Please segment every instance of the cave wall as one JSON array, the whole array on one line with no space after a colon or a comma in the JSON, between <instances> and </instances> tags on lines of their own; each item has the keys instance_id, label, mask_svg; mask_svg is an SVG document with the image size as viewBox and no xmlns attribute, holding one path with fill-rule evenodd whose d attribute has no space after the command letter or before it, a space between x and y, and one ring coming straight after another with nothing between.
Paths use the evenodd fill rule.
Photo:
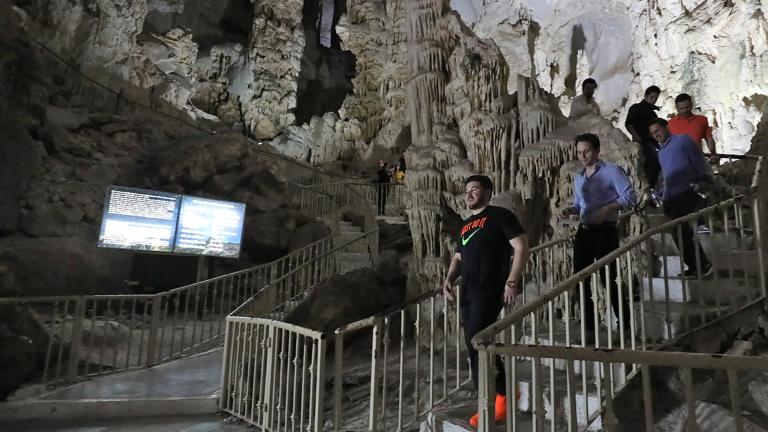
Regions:
<instances>
[{"instance_id":1,"label":"cave wall","mask_svg":"<svg viewBox=\"0 0 768 432\"><path fill-rule=\"evenodd\" d=\"M695 107L713 123L720 152L743 153L748 150L768 94L768 29L765 16L768 6L765 0L724 1L714 0L655 0L651 1L607 0L598 2L583 0L561 0L546 2L531 0L452 0L455 6L464 12L464 18L479 36L495 39L509 66L511 75L535 76L541 87L556 96L563 111L568 113L573 95L580 91L580 82L590 75L599 82L596 99L605 117L622 127L629 105L640 100L646 87L656 83L663 91L658 103L664 116L675 113L673 100L678 93L685 92L693 95Z\"/></svg>"}]
</instances>

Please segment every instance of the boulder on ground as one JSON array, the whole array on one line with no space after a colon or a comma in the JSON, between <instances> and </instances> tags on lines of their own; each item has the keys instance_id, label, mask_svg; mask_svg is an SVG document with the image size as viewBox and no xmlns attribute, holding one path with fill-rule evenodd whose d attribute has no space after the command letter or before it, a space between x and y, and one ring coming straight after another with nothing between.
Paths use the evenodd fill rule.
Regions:
<instances>
[{"instance_id":1,"label":"boulder on ground","mask_svg":"<svg viewBox=\"0 0 768 432\"><path fill-rule=\"evenodd\" d=\"M313 289L306 299L286 316L285 321L300 326L331 334L337 328L355 321L366 318L404 301L406 277L398 261L398 254L392 250L380 255L376 269L363 268L332 277L322 282Z\"/></svg>"},{"instance_id":2,"label":"boulder on ground","mask_svg":"<svg viewBox=\"0 0 768 432\"><path fill-rule=\"evenodd\" d=\"M48 345L48 335L43 325L28 307L19 305L6 300L0 299L0 361L0 370L4 371L0 376L0 401L4 400L25 382L42 370Z\"/></svg>"}]
</instances>

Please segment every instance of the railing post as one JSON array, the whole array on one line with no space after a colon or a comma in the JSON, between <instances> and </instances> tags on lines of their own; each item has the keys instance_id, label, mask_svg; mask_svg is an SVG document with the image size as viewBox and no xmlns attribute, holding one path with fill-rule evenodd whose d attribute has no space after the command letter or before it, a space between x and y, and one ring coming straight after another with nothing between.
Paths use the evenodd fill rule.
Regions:
<instances>
[{"instance_id":1,"label":"railing post","mask_svg":"<svg viewBox=\"0 0 768 432\"><path fill-rule=\"evenodd\" d=\"M342 396L343 365L344 339L344 333L340 333L335 335L335 342L334 346L335 350L334 363L334 431L339 431L341 426Z\"/></svg>"},{"instance_id":2,"label":"railing post","mask_svg":"<svg viewBox=\"0 0 768 432\"><path fill-rule=\"evenodd\" d=\"M267 347L265 373L265 383L264 385L265 393L262 417L262 430L266 431L271 430L272 422L273 400L274 394L273 387L275 358L275 352L274 348L275 342L275 329L274 325L269 325L269 333L267 341Z\"/></svg>"},{"instance_id":3,"label":"railing post","mask_svg":"<svg viewBox=\"0 0 768 432\"><path fill-rule=\"evenodd\" d=\"M492 375L493 371L491 364L491 353L484 347L478 350L478 412L479 416L478 423L478 432L491 432L495 423L495 414L494 410L495 400L495 391L491 391L491 384L494 380Z\"/></svg>"},{"instance_id":4,"label":"railing post","mask_svg":"<svg viewBox=\"0 0 768 432\"><path fill-rule=\"evenodd\" d=\"M81 346L82 348L82 337L83 323L85 315L85 298L81 296L76 300L74 316L74 324L72 338L72 344L70 352L69 365L67 376L67 381L74 381L77 375Z\"/></svg>"},{"instance_id":5,"label":"railing post","mask_svg":"<svg viewBox=\"0 0 768 432\"><path fill-rule=\"evenodd\" d=\"M370 397L369 432L379 432L379 423L377 417L378 410L381 402L379 397L378 386L380 375L380 370L379 366L380 360L379 355L382 337L381 327L382 321L378 319L373 329L371 359L371 378Z\"/></svg>"},{"instance_id":6,"label":"railing post","mask_svg":"<svg viewBox=\"0 0 768 432\"><path fill-rule=\"evenodd\" d=\"M231 349L230 347L231 339L231 331L230 323L225 315L224 319L225 321L225 335L223 348L222 363L223 361L222 368L219 404L219 410L225 409L227 405L227 399L229 396L229 382L227 379L230 367L230 362L229 358Z\"/></svg>"},{"instance_id":7,"label":"railing post","mask_svg":"<svg viewBox=\"0 0 768 432\"><path fill-rule=\"evenodd\" d=\"M158 363L157 359L158 357L158 350L159 330L161 310L161 295L155 295L152 300L149 337L147 351L146 367L152 366Z\"/></svg>"},{"instance_id":8,"label":"railing post","mask_svg":"<svg viewBox=\"0 0 768 432\"><path fill-rule=\"evenodd\" d=\"M766 280L765 271L766 267L765 258L765 251L763 241L764 240L763 225L761 217L767 212L762 211L762 209L765 204L760 203L757 193L753 201L753 206L754 232L757 252L758 256L758 274L761 294L764 298L765 303L764 307L768 308L768 293L766 287Z\"/></svg>"},{"instance_id":9,"label":"railing post","mask_svg":"<svg viewBox=\"0 0 768 432\"><path fill-rule=\"evenodd\" d=\"M324 333L318 340L317 376L315 408L314 431L316 432L320 432L324 430L324 420L323 422L325 400L324 396L325 382L325 356L327 345L328 344Z\"/></svg>"}]
</instances>

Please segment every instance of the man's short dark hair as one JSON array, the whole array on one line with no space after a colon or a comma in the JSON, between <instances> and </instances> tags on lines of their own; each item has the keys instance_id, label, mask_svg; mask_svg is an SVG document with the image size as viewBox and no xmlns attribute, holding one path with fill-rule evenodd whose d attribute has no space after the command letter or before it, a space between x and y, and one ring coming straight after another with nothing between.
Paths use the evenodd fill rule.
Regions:
<instances>
[{"instance_id":1,"label":"man's short dark hair","mask_svg":"<svg viewBox=\"0 0 768 432\"><path fill-rule=\"evenodd\" d=\"M656 118L658 119L654 119L649 125L649 127L653 125L658 125L662 127L667 128L668 126L668 121L662 118Z\"/></svg>"},{"instance_id":2,"label":"man's short dark hair","mask_svg":"<svg viewBox=\"0 0 768 432\"><path fill-rule=\"evenodd\" d=\"M681 93L683 94L679 94L675 99L675 104L686 101L692 102L692 99L690 95L686 93Z\"/></svg>"},{"instance_id":3,"label":"man's short dark hair","mask_svg":"<svg viewBox=\"0 0 768 432\"><path fill-rule=\"evenodd\" d=\"M597 82L592 78L586 78L582 83L582 88L583 88L588 84L593 84L596 88L597 86Z\"/></svg>"},{"instance_id":4,"label":"man's short dark hair","mask_svg":"<svg viewBox=\"0 0 768 432\"><path fill-rule=\"evenodd\" d=\"M482 175L470 175L465 181L465 186L471 182L478 182L485 190L493 191L493 184L491 180L488 176Z\"/></svg>"},{"instance_id":5,"label":"man's short dark hair","mask_svg":"<svg viewBox=\"0 0 768 432\"><path fill-rule=\"evenodd\" d=\"M651 94L659 94L661 93L661 89L658 86L652 85L653 86L649 86L645 91L645 96L649 96Z\"/></svg>"},{"instance_id":6,"label":"man's short dark hair","mask_svg":"<svg viewBox=\"0 0 768 432\"><path fill-rule=\"evenodd\" d=\"M576 136L575 140L575 144L578 144L580 142L587 142L591 145L593 150L600 150L600 141L598 136L592 133L584 133Z\"/></svg>"}]
</instances>

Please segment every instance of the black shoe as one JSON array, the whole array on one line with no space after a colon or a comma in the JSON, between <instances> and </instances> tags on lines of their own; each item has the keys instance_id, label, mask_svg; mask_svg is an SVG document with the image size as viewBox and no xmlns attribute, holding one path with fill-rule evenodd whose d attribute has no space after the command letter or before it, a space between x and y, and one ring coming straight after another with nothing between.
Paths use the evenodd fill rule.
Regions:
<instances>
[{"instance_id":1,"label":"black shoe","mask_svg":"<svg viewBox=\"0 0 768 432\"><path fill-rule=\"evenodd\" d=\"M693 268L694 269L689 269L679 276L688 279L692 278L696 278L698 277L697 273L697 269ZM712 275L713 269L711 264L710 264L702 270L701 278L705 278Z\"/></svg>"}]
</instances>

